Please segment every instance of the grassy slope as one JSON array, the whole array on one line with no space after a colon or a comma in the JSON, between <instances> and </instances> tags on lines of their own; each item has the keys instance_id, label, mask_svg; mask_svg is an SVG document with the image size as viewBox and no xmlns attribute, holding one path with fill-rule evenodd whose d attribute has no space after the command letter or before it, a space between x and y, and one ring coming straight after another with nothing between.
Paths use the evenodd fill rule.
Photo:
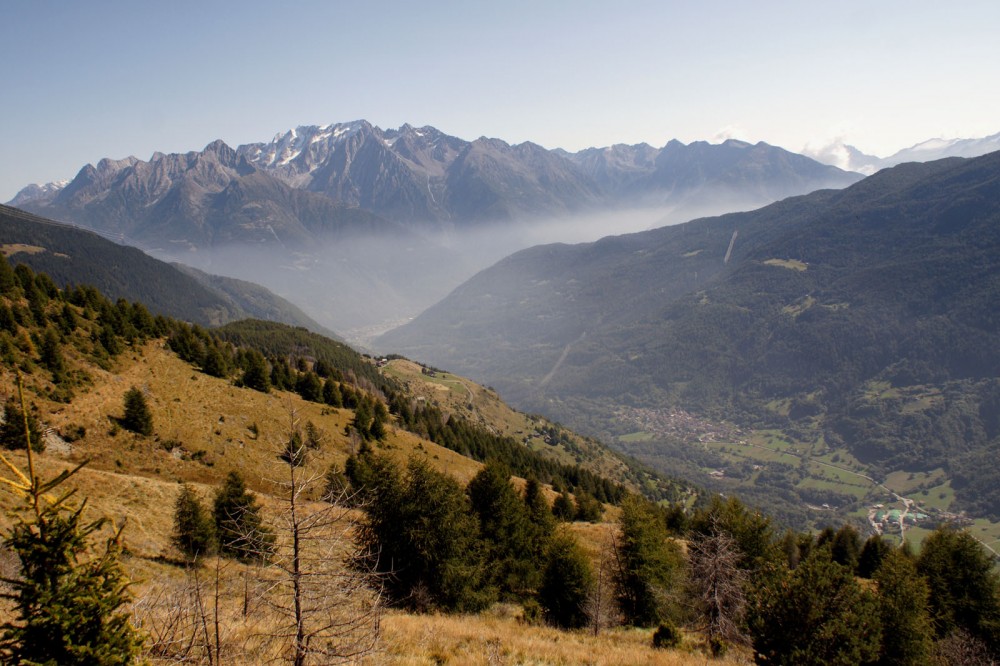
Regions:
<instances>
[{"instance_id":1,"label":"grassy slope","mask_svg":"<svg viewBox=\"0 0 1000 666\"><path fill-rule=\"evenodd\" d=\"M44 425L57 430L83 425L87 435L69 446L52 439L46 452L35 459L43 477L88 458L91 462L74 479L81 498L87 498L87 514L128 522L123 538L130 554L125 563L134 581L140 609L171 586L182 586L186 575L169 540L179 480L191 483L207 501L220 480L231 470L238 470L261 496L267 516L275 516L283 505L269 494L287 471L276 457L293 415L303 424L310 420L324 432L323 445L307 462L308 474L321 474L331 462L342 462L350 452L351 442L343 432L353 413L302 401L297 395L279 392L264 394L200 374L165 348L160 340L122 354L108 371L88 366L92 381L68 405L44 400L35 391L45 385L44 371L26 377L29 398L38 405ZM680 664L692 657L686 652L652 650L649 631L616 630L594 637L585 632L568 633L523 624L515 609L500 607L479 617L426 616L392 612L384 619L382 648L371 663L408 664L473 664L503 662L547 664L616 663ZM411 455L427 456L433 464L465 482L481 467L477 463L403 431L392 429L382 449L401 460ZM148 438L113 428L112 417L121 416L123 394L133 385L145 390L154 418L155 434ZM590 556L597 558L612 526L579 524L572 527ZM235 610L229 610L224 641L234 650L244 633L251 631ZM244 568L234 563L222 565L223 588L238 588ZM16 503L10 493L0 493L0 524L7 527L13 519ZM14 391L15 379L8 370L0 376L5 392ZM24 454L11 452L10 460L24 468ZM495 397L486 403L503 412ZM256 436L248 429L255 422L260 435ZM524 427L512 421L502 427ZM206 571L213 571L214 560L209 561Z\"/></svg>"},{"instance_id":2,"label":"grassy slope","mask_svg":"<svg viewBox=\"0 0 1000 666\"><path fill-rule=\"evenodd\" d=\"M475 424L525 443L528 447L564 464L579 464L586 468L614 479L624 478L627 473L626 465L609 450L595 442L565 430L567 442L553 441L544 430L557 424L541 417L516 411L503 402L496 392L452 373L436 372L432 375L422 374L420 364L404 359L394 359L385 367L386 373L404 383L412 394L418 396L448 412L457 413Z\"/></svg>"}]
</instances>

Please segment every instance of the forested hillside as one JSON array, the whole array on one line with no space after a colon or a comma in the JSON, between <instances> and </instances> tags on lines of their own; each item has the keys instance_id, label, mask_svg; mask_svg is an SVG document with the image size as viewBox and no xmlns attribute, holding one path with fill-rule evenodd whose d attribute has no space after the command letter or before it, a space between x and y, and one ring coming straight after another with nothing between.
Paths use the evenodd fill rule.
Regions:
<instances>
[{"instance_id":1,"label":"forested hillside","mask_svg":"<svg viewBox=\"0 0 1000 666\"><path fill-rule=\"evenodd\" d=\"M409 663L455 655L483 664L496 655L545 663L682 663L694 654L724 664L922 663L967 654L994 659L1000 625L1000 583L989 554L967 533L943 528L929 537L918 557L876 535L866 540L848 525L814 534L779 533L771 520L734 499L704 498L693 507L687 489L629 466L621 482L548 456L407 391L403 383L342 344L293 327L254 321L229 325L217 332L150 313L143 304L109 300L90 286L59 289L50 277L0 258L0 357L5 399L2 429L4 567L12 572L0 611L0 658L9 663L92 664L169 663ZM661 488L659 504L629 491ZM460 612L462 628L447 623Z\"/></svg>"},{"instance_id":2,"label":"forested hillside","mask_svg":"<svg viewBox=\"0 0 1000 666\"><path fill-rule=\"evenodd\" d=\"M137 249L112 242L92 232L36 216L15 208L0 205L0 249L18 263L23 263L36 271L45 273L59 286L86 284L98 289L110 299L124 298L144 303L154 314L161 314L204 325L215 325L249 317L270 319L307 327L315 331L326 331L295 306L265 289L250 283L210 275L191 269L172 266L149 256Z\"/></svg>"},{"instance_id":3,"label":"forested hillside","mask_svg":"<svg viewBox=\"0 0 1000 666\"><path fill-rule=\"evenodd\" d=\"M920 473L943 468L957 497L953 508L1000 519L1000 493L987 459L998 449L997 406L1000 330L995 314L1000 297L1000 153L975 159L901 165L845 189L792 198L753 212L733 214L579 246L545 246L518 253L477 276L415 321L381 338L380 345L488 382L519 407L546 413L587 431L613 437L648 430L643 422L670 420L676 410L749 429L779 428L815 455L850 455L879 480L898 470ZM654 440L669 440L669 432L653 429L650 441L622 443L626 448L665 465L680 452L673 444L658 451ZM730 466L732 461L710 456L693 469Z\"/></svg>"}]
</instances>

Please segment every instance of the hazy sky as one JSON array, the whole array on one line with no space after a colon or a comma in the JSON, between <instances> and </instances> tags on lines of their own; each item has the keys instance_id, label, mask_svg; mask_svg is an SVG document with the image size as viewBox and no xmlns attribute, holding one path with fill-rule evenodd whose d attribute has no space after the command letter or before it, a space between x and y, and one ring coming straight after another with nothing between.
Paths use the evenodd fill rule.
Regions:
<instances>
[{"instance_id":1,"label":"hazy sky","mask_svg":"<svg viewBox=\"0 0 1000 666\"><path fill-rule=\"evenodd\" d=\"M218 137L232 145L265 140L293 126L367 119L378 126L429 125L467 140L485 136L571 150L621 143L740 139L769 142L795 151L840 139L881 157L928 138L980 137L1000 132L1000 1L842 1L836 2L694 1L518 1L393 2L172 0L168 2L0 0L0 147L0 201L9 200L23 185L73 177L82 165L107 157L199 150Z\"/></svg>"}]
</instances>

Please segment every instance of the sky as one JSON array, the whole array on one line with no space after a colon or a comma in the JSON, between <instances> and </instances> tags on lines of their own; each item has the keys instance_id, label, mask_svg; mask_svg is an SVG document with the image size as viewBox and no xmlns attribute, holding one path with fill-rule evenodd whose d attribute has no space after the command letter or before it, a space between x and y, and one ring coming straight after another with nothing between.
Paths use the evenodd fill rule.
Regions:
<instances>
[{"instance_id":1,"label":"sky","mask_svg":"<svg viewBox=\"0 0 1000 666\"><path fill-rule=\"evenodd\" d=\"M383 128L430 125L467 141L483 136L570 150L624 143L738 139L766 142L799 152L843 141L880 157L930 138L976 138L1000 132L1000 2L896 0L819 2L717 1L465 0L450 2L303 0L173 0L169 2L0 0L0 201L8 201L24 185L72 178L84 164L132 155L147 161L153 153L198 150L217 138L233 146L266 140L295 126L366 120Z\"/></svg>"}]
</instances>

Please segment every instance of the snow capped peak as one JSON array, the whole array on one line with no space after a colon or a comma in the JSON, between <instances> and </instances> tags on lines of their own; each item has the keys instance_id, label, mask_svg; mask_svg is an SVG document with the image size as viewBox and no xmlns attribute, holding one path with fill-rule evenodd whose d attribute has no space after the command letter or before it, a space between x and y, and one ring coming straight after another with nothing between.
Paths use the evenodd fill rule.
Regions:
<instances>
[{"instance_id":1,"label":"snow capped peak","mask_svg":"<svg viewBox=\"0 0 1000 666\"><path fill-rule=\"evenodd\" d=\"M53 197L69 184L70 180L64 179L47 183L43 185L35 184L31 184L22 188L8 204L17 207L29 202L41 199L47 199Z\"/></svg>"}]
</instances>

